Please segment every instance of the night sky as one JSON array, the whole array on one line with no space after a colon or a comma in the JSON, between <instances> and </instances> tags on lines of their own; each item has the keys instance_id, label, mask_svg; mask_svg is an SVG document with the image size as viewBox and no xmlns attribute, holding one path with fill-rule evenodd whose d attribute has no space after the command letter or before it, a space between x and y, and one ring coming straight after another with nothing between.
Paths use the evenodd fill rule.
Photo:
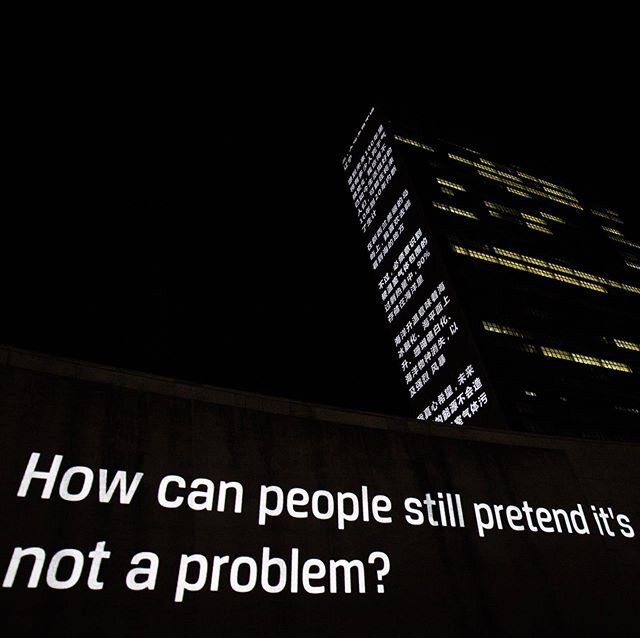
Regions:
<instances>
[{"instance_id":1,"label":"night sky","mask_svg":"<svg viewBox=\"0 0 640 638\"><path fill-rule=\"evenodd\" d=\"M356 409L408 415L406 393L344 179L340 160L374 98L325 91L318 95L276 91L234 99L188 92L170 95L97 89L71 95L61 91L17 104L20 115L11 125L16 141L8 174L10 204L3 225L3 267L5 286L0 343L193 381ZM620 212L637 230L636 160L629 161L629 150L638 148L633 109L621 93L605 95L591 89L556 91L457 93L449 98L436 94L393 105L398 112L423 122L425 132L486 151L486 157L516 163L536 174L553 178Z\"/></svg>"}]
</instances>

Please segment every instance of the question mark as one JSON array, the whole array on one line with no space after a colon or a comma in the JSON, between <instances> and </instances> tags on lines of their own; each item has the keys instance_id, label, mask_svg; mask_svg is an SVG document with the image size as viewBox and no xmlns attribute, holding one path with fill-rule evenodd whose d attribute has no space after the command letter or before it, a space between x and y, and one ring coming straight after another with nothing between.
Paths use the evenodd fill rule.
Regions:
<instances>
[{"instance_id":1,"label":"question mark","mask_svg":"<svg viewBox=\"0 0 640 638\"><path fill-rule=\"evenodd\" d=\"M388 555L380 551L376 551L369 554L368 563L373 565L378 559L382 561L382 567L377 570L377 576L380 582L382 578L388 574L390 570L390 561ZM377 587L378 593L384 593L384 584L379 583Z\"/></svg>"}]
</instances>

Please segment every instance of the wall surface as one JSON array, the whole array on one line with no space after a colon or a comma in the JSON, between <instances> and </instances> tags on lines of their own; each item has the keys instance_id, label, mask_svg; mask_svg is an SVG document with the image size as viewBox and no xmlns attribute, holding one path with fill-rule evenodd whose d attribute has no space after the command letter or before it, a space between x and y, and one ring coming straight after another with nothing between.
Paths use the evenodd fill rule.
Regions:
<instances>
[{"instance_id":1,"label":"wall surface","mask_svg":"<svg viewBox=\"0 0 640 638\"><path fill-rule=\"evenodd\" d=\"M373 414L357 413L195 385L0 348L1 505L0 569L3 624L12 636L257 636L546 636L637 635L640 582L640 446L438 426Z\"/></svg>"}]
</instances>

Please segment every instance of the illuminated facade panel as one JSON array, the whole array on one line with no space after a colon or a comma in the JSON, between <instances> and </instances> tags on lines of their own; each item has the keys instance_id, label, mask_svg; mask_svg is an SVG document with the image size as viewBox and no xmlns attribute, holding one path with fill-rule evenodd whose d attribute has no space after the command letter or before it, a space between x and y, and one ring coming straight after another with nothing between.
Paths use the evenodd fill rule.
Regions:
<instances>
[{"instance_id":1,"label":"illuminated facade panel","mask_svg":"<svg viewBox=\"0 0 640 638\"><path fill-rule=\"evenodd\" d=\"M417 418L462 425L472 419L479 421L482 412L485 420L495 422L500 418L497 412L492 414L485 407L491 403L491 391L473 346L441 255L425 217L423 209L405 173L400 172L396 159L397 150L391 146L393 137L376 115L371 114L366 125L360 132L343 164L366 247L373 268L380 297L398 355L400 366ZM436 205L448 213L470 220L478 219L472 211L441 203ZM431 152L431 147L400 136L395 141L423 151Z\"/></svg>"}]
</instances>

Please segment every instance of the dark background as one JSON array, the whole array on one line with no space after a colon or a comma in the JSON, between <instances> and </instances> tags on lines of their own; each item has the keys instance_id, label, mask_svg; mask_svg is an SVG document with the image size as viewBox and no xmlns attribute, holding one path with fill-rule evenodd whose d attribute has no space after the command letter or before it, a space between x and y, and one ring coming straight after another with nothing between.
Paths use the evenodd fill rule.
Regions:
<instances>
[{"instance_id":1,"label":"dark background","mask_svg":"<svg viewBox=\"0 0 640 638\"><path fill-rule=\"evenodd\" d=\"M551 177L620 212L637 229L635 181L638 136L628 82L590 78L583 83L562 73L551 86L546 74L530 75L521 87L505 76L490 83L439 82L436 78L376 96L355 79L346 91L328 78L306 80L295 74L239 77L233 85L219 82L216 73L184 77L180 70L167 79L141 65L129 70L126 79L108 68L72 70L53 67L27 77L8 100L12 115L4 122L9 154L3 240L4 303L0 326L0 343L211 384L358 409L408 415L408 401L342 172L341 158L373 101L392 106L401 115L421 122L428 133L483 150L489 158L514 162L538 175Z\"/></svg>"}]
</instances>

